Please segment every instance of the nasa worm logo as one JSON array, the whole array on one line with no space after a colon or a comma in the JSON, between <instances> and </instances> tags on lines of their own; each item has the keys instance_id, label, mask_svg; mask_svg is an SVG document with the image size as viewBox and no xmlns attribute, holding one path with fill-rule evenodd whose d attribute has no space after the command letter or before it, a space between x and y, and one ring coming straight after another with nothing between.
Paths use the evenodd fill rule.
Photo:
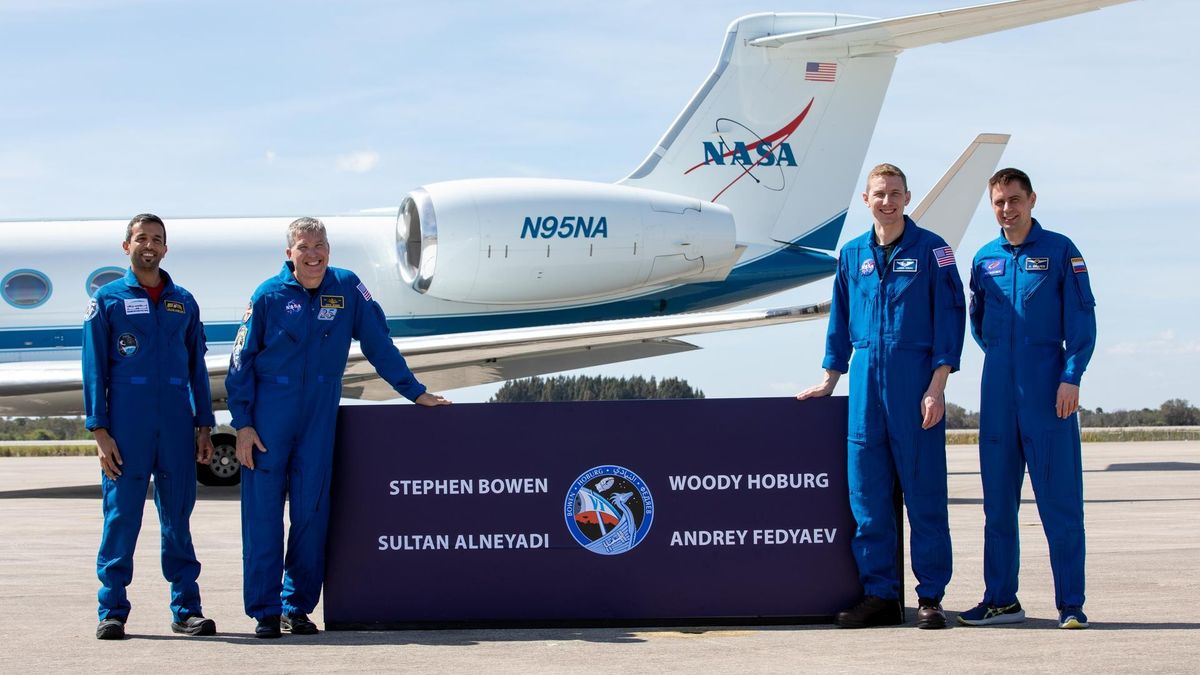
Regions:
<instances>
[{"instance_id":1,"label":"nasa worm logo","mask_svg":"<svg viewBox=\"0 0 1200 675\"><path fill-rule=\"evenodd\" d=\"M603 465L587 470L573 482L566 496L564 507L565 522L573 538L585 549L601 555L618 555L633 549L645 538L652 524L654 513L653 498L646 484L638 475L626 468L614 465Z\"/></svg>"}]
</instances>

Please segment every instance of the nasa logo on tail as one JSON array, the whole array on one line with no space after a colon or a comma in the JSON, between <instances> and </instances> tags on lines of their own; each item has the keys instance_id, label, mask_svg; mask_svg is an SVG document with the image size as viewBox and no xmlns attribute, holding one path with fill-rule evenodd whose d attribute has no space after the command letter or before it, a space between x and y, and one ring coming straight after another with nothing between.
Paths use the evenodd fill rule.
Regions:
<instances>
[{"instance_id":1,"label":"nasa logo on tail","mask_svg":"<svg viewBox=\"0 0 1200 675\"><path fill-rule=\"evenodd\" d=\"M603 555L616 555L628 552L644 540L651 526L654 515L653 498L644 481L635 473L624 467L613 465L601 465L585 471L570 486L564 504L565 522L572 536L579 545L592 552Z\"/></svg>"},{"instance_id":2,"label":"nasa logo on tail","mask_svg":"<svg viewBox=\"0 0 1200 675\"><path fill-rule=\"evenodd\" d=\"M684 171L684 176L702 168L723 167L737 170L735 177L710 199L715 203L724 192L747 176L759 186L772 191L783 191L786 185L785 168L798 166L794 152L788 140L804 120L812 108L815 99L811 99L805 108L793 119L775 132L763 136L742 122L726 117L717 118L714 130L715 141L702 141L703 161Z\"/></svg>"}]
</instances>

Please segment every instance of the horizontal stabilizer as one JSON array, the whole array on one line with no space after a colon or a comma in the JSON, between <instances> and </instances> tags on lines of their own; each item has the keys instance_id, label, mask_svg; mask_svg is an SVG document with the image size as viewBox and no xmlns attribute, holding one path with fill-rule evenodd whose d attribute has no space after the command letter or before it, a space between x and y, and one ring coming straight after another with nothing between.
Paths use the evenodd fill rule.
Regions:
<instances>
[{"instance_id":1,"label":"horizontal stabilizer","mask_svg":"<svg viewBox=\"0 0 1200 675\"><path fill-rule=\"evenodd\" d=\"M942 236L951 247L957 248L986 188L987 181L996 169L1010 136L1003 134L980 134L966 149L910 214L921 227Z\"/></svg>"},{"instance_id":2,"label":"horizontal stabilizer","mask_svg":"<svg viewBox=\"0 0 1200 675\"><path fill-rule=\"evenodd\" d=\"M948 42L1060 18L1130 1L1126 0L1009 0L1009 1L895 18L861 22L841 26L762 37L751 41L750 45L762 47L786 47L817 51L831 51L839 55L852 56L903 50L930 44Z\"/></svg>"}]
</instances>

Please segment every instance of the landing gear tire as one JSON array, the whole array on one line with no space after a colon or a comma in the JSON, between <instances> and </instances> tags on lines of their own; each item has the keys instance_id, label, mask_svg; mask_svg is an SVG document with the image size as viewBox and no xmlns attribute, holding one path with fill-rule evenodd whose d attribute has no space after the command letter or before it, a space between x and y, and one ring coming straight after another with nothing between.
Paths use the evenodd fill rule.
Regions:
<instances>
[{"instance_id":1,"label":"landing gear tire","mask_svg":"<svg viewBox=\"0 0 1200 675\"><path fill-rule=\"evenodd\" d=\"M240 464L236 457L236 437L226 434L213 435L214 453L209 464L197 464L197 479L200 484L208 486L232 486L240 483Z\"/></svg>"}]
</instances>

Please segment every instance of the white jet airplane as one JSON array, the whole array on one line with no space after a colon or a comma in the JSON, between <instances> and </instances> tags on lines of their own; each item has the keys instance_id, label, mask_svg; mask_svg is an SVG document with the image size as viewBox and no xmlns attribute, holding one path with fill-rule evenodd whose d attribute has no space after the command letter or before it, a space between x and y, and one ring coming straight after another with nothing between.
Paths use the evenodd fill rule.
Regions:
<instances>
[{"instance_id":1,"label":"white jet airplane","mask_svg":"<svg viewBox=\"0 0 1200 675\"><path fill-rule=\"evenodd\" d=\"M985 5L883 20L835 14L755 14L738 19L729 26L716 67L639 167L615 185L566 180L507 178L441 182L414 189L391 213L326 218L335 264L355 270L384 309L395 342L419 378L434 391L695 349L674 337L823 317L828 304L778 309L710 312L829 277L836 267L835 249L898 54L905 49L969 37L1089 11L1129 0L1012 0ZM7 222L0 261L0 416L81 414L81 319L91 293L121 275L127 262L116 246L124 221ZM173 254L166 267L199 301L210 349L207 359L214 400L221 405L230 348L252 290L279 267L288 217L274 218L166 219ZM915 219L957 245L1008 137L984 134L975 140L913 213ZM356 345L345 376L344 396L372 400L392 398L395 392L378 380Z\"/></svg>"}]
</instances>

